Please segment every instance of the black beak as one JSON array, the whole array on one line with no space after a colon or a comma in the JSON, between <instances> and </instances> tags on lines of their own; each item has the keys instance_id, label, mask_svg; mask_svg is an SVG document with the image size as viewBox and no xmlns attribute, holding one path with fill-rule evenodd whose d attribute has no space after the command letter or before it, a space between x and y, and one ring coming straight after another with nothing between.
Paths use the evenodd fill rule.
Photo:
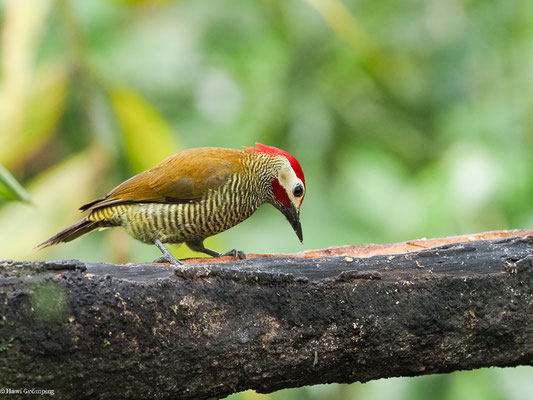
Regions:
<instances>
[{"instance_id":1,"label":"black beak","mask_svg":"<svg viewBox=\"0 0 533 400\"><path fill-rule=\"evenodd\" d=\"M299 215L299 211L297 211L295 207L292 203L287 207L282 207L281 211L285 215L287 219L290 223L294 230L301 243L303 243L303 235Z\"/></svg>"}]
</instances>

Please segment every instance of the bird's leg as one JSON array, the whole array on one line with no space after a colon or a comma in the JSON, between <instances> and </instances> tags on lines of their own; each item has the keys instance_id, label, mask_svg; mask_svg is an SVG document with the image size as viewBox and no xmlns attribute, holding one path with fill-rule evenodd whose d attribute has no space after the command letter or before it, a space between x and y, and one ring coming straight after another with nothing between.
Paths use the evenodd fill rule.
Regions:
<instances>
[{"instance_id":1,"label":"bird's leg","mask_svg":"<svg viewBox=\"0 0 533 400\"><path fill-rule=\"evenodd\" d=\"M174 257L165 247L159 239L154 239L154 244L160 249L164 256L160 256L152 262L155 263L167 262L173 265L183 265L183 262L182 262Z\"/></svg>"},{"instance_id":2,"label":"bird's leg","mask_svg":"<svg viewBox=\"0 0 533 400\"><path fill-rule=\"evenodd\" d=\"M186 242L187 246L192 250L198 252L204 253L209 255L213 257L220 257L224 255L220 253L206 248L205 247L202 240L197 240L199 241L194 241Z\"/></svg>"},{"instance_id":3,"label":"bird's leg","mask_svg":"<svg viewBox=\"0 0 533 400\"><path fill-rule=\"evenodd\" d=\"M196 241L186 242L187 246L192 250L197 252L201 252L209 255L213 257L217 257L230 256L234 257L236 259L246 259L246 254L242 251L233 249L223 254L206 248L203 243L203 240Z\"/></svg>"}]
</instances>

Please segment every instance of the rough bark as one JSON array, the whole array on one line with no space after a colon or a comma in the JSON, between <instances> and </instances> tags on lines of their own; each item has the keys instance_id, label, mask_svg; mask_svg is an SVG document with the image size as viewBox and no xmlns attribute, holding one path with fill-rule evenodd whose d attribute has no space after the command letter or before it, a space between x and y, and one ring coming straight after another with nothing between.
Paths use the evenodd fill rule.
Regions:
<instances>
[{"instance_id":1,"label":"rough bark","mask_svg":"<svg viewBox=\"0 0 533 400\"><path fill-rule=\"evenodd\" d=\"M268 392L283 388L322 383L366 381L382 377L409 376L490 366L533 365L533 238L530 231L513 231L421 242L444 246L425 248L418 241L389 246L390 255L382 245L369 252L367 247L358 249L367 255L382 254L357 259L357 247L323 250L336 256L317 257L321 252L293 257L282 256L188 266L175 270L170 266L93 264L76 261L46 262L0 262L0 388L31 388L52 389L59 398L169 398L192 399L217 398L246 389ZM397 254L412 245L416 251Z\"/></svg>"}]
</instances>

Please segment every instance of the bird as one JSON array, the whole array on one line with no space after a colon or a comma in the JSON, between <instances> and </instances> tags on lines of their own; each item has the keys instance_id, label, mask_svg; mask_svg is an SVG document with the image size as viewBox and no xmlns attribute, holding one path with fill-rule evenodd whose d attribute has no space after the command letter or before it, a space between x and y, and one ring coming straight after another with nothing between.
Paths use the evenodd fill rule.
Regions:
<instances>
[{"instance_id":1,"label":"bird","mask_svg":"<svg viewBox=\"0 0 533 400\"><path fill-rule=\"evenodd\" d=\"M204 253L213 257L232 256L236 259L247 258L243 252L235 249L222 253L206 248L203 243L206 238L224 231L246 220L263 204L271 204L285 216L302 244L303 236L300 220L300 208L306 193L305 179L301 166L294 156L281 149L255 142L255 147L244 146L240 149L205 147L186 149L167 158L154 167L138 174L118 185L104 197L81 206L80 210L88 215L36 246L40 248L71 241L91 231L122 226L131 237L144 243L156 245L164 255L153 261L179 265L184 264L168 251L164 244L185 244L193 251Z\"/></svg>"}]
</instances>

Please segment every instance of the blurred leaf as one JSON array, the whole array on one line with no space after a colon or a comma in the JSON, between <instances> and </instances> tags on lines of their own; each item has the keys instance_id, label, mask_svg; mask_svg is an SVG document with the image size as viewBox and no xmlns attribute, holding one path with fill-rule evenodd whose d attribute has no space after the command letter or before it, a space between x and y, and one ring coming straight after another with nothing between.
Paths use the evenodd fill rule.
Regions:
<instances>
[{"instance_id":1,"label":"blurred leaf","mask_svg":"<svg viewBox=\"0 0 533 400\"><path fill-rule=\"evenodd\" d=\"M143 98L137 93L127 88L117 88L110 91L111 102L121 127L127 156L133 169L138 172L151 168L168 156L177 152L179 148L176 136L162 116Z\"/></svg>"},{"instance_id":2,"label":"blurred leaf","mask_svg":"<svg viewBox=\"0 0 533 400\"><path fill-rule=\"evenodd\" d=\"M49 139L54 132L64 109L68 85L68 75L65 69L59 66L54 65L40 69L33 82L32 87L22 111L22 120L17 130L6 132L7 127L5 119L0 121L0 126L3 131L2 146L0 146L0 159L8 168L23 161L38 148Z\"/></svg>"},{"instance_id":3,"label":"blurred leaf","mask_svg":"<svg viewBox=\"0 0 533 400\"><path fill-rule=\"evenodd\" d=\"M51 252L61 251L60 246L47 248L37 252L35 246L63 228L73 223L77 218L81 217L78 207L94 197L93 191L97 181L101 176L101 171L106 165L97 149L90 148L84 152L68 159L41 174L26 187L36 207L23 207L18 203L7 203L0 210L0 254L5 258L30 260L35 259L41 259Z\"/></svg>"},{"instance_id":4,"label":"blurred leaf","mask_svg":"<svg viewBox=\"0 0 533 400\"><path fill-rule=\"evenodd\" d=\"M6 1L1 29L1 68L2 72L0 86L0 159L4 165L10 168L14 162L19 162L22 154L29 154L39 143L34 142L35 137L28 137L24 127L27 115L36 112L42 115L45 111L40 109L48 110L54 103L57 93L50 87L43 87L38 84L39 80L34 77L34 66L47 17L53 4L52 0L35 1L31 0ZM34 101L36 92L42 94L39 102Z\"/></svg>"},{"instance_id":5,"label":"blurred leaf","mask_svg":"<svg viewBox=\"0 0 533 400\"><path fill-rule=\"evenodd\" d=\"M29 196L25 190L12 175L11 173L0 164L0 199L13 200L19 200L29 202Z\"/></svg>"},{"instance_id":6,"label":"blurred leaf","mask_svg":"<svg viewBox=\"0 0 533 400\"><path fill-rule=\"evenodd\" d=\"M20 133L19 146L15 151L23 151L41 144L52 135L64 108L68 85L68 74L62 67L51 66L50 67L39 71L37 75L37 81L31 94L28 100L27 107L28 112L23 122L22 129Z\"/></svg>"}]
</instances>

